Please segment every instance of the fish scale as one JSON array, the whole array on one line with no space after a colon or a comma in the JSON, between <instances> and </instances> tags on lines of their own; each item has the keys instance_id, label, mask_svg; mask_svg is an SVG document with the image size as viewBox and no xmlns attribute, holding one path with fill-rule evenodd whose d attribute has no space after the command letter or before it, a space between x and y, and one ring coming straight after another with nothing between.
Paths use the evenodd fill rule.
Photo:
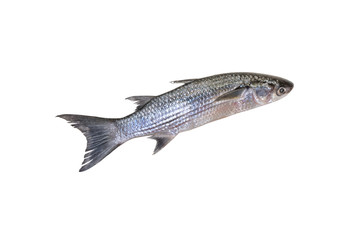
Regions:
<instances>
[{"instance_id":1,"label":"fish scale","mask_svg":"<svg viewBox=\"0 0 360 240\"><path fill-rule=\"evenodd\" d=\"M85 157L80 171L84 171L94 166L120 145L133 138L149 136L157 141L154 153L159 151L181 132L190 130L216 120L244 111L276 101L287 95L293 89L293 83L280 77L255 73L226 73L198 79L194 79L174 81L183 85L159 96L134 96L127 98L138 103L137 111L125 117L117 119L109 119L89 116L65 114L58 116L69 121L71 125L80 130L86 137L88 141Z\"/></svg>"},{"instance_id":2,"label":"fish scale","mask_svg":"<svg viewBox=\"0 0 360 240\"><path fill-rule=\"evenodd\" d=\"M214 101L215 98L243 83L239 77L238 79L231 77L225 82L222 82L225 76L219 76L212 78L210 78L203 82L193 82L180 87L151 101L138 112L140 113L127 116L130 118L129 122L136 121L142 122L143 129L141 129L129 135L130 138L144 136L151 134L154 131L166 131L171 128L177 132L191 130L191 128L182 127L189 121L188 126L198 126L202 125L201 122L204 124L217 118L212 112L217 110L212 109L220 106L220 104ZM186 101L181 101L181 105L171 99L179 99L182 95L183 92L192 93L187 96ZM169 118L171 121L168 126L164 126L164 122L168 122ZM154 122L148 120L149 118L159 120ZM120 119L119 126L126 127L121 123ZM192 121L195 121L199 124L191 124ZM161 106L161 110L159 111L157 106ZM201 116L201 120L197 118ZM213 115L215 118L211 119ZM187 121L184 119L190 119Z\"/></svg>"}]
</instances>

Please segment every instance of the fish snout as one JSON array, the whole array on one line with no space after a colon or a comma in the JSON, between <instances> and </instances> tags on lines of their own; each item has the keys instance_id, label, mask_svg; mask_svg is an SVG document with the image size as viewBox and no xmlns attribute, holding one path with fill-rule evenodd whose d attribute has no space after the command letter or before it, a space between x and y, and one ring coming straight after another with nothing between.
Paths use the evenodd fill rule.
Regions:
<instances>
[{"instance_id":1,"label":"fish snout","mask_svg":"<svg viewBox=\"0 0 360 240\"><path fill-rule=\"evenodd\" d=\"M293 89L294 85L291 81L284 79L284 80L283 84L286 89L287 89L287 93L288 93Z\"/></svg>"},{"instance_id":2,"label":"fish snout","mask_svg":"<svg viewBox=\"0 0 360 240\"><path fill-rule=\"evenodd\" d=\"M285 96L293 90L294 84L290 81L286 79L282 79L282 78L278 80L278 86L276 90L276 95L280 98L284 97Z\"/></svg>"}]
</instances>

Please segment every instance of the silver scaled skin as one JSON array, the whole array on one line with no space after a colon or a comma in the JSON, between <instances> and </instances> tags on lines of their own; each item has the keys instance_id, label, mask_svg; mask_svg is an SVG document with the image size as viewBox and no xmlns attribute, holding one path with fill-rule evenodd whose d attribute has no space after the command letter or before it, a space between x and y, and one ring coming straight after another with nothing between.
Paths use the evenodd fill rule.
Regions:
<instances>
[{"instance_id":1,"label":"silver scaled skin","mask_svg":"<svg viewBox=\"0 0 360 240\"><path fill-rule=\"evenodd\" d=\"M173 90L158 96L133 96L126 99L134 101L138 106L135 112L123 118L117 119L110 119L78 115L59 115L81 131L86 137L88 142L84 162L80 171L84 171L94 166L117 147L130 139L138 137L149 136L157 141L154 154L159 151L181 132L190 130L216 120L244 111L276 101L287 95L293 89L293 83L285 79L269 75L253 73L226 73L203 78L176 81L172 83L179 83L183 85Z\"/></svg>"}]
</instances>

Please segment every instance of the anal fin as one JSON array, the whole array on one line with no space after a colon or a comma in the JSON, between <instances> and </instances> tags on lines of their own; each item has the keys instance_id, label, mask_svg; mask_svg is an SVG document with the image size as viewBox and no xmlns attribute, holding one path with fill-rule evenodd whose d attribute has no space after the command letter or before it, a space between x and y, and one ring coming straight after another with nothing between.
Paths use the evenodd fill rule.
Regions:
<instances>
[{"instance_id":1,"label":"anal fin","mask_svg":"<svg viewBox=\"0 0 360 240\"><path fill-rule=\"evenodd\" d=\"M160 133L156 133L149 138L156 140L157 141L156 146L154 150L153 154L155 154L165 147L169 142L175 138L177 134L176 134L169 132L158 132Z\"/></svg>"}]
</instances>

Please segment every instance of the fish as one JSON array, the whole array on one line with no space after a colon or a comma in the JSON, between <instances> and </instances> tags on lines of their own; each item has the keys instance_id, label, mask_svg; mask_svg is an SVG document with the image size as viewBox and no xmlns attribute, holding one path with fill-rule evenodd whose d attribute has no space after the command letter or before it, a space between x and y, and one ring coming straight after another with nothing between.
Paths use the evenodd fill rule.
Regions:
<instances>
[{"instance_id":1,"label":"fish","mask_svg":"<svg viewBox=\"0 0 360 240\"><path fill-rule=\"evenodd\" d=\"M125 98L134 102L137 106L135 112L121 118L103 118L91 116L64 114L56 116L68 121L74 127L81 131L87 139L87 145L82 165L79 171L82 172L92 168L118 147L131 139L147 136L157 141L153 154L157 153L173 140L179 133L199 127L203 125L232 115L274 102L288 95L294 87L293 83L283 78L265 74L245 72L236 72L213 75L208 77L173 81L172 83L181 85L173 90L157 96L133 96Z\"/></svg>"}]
</instances>

